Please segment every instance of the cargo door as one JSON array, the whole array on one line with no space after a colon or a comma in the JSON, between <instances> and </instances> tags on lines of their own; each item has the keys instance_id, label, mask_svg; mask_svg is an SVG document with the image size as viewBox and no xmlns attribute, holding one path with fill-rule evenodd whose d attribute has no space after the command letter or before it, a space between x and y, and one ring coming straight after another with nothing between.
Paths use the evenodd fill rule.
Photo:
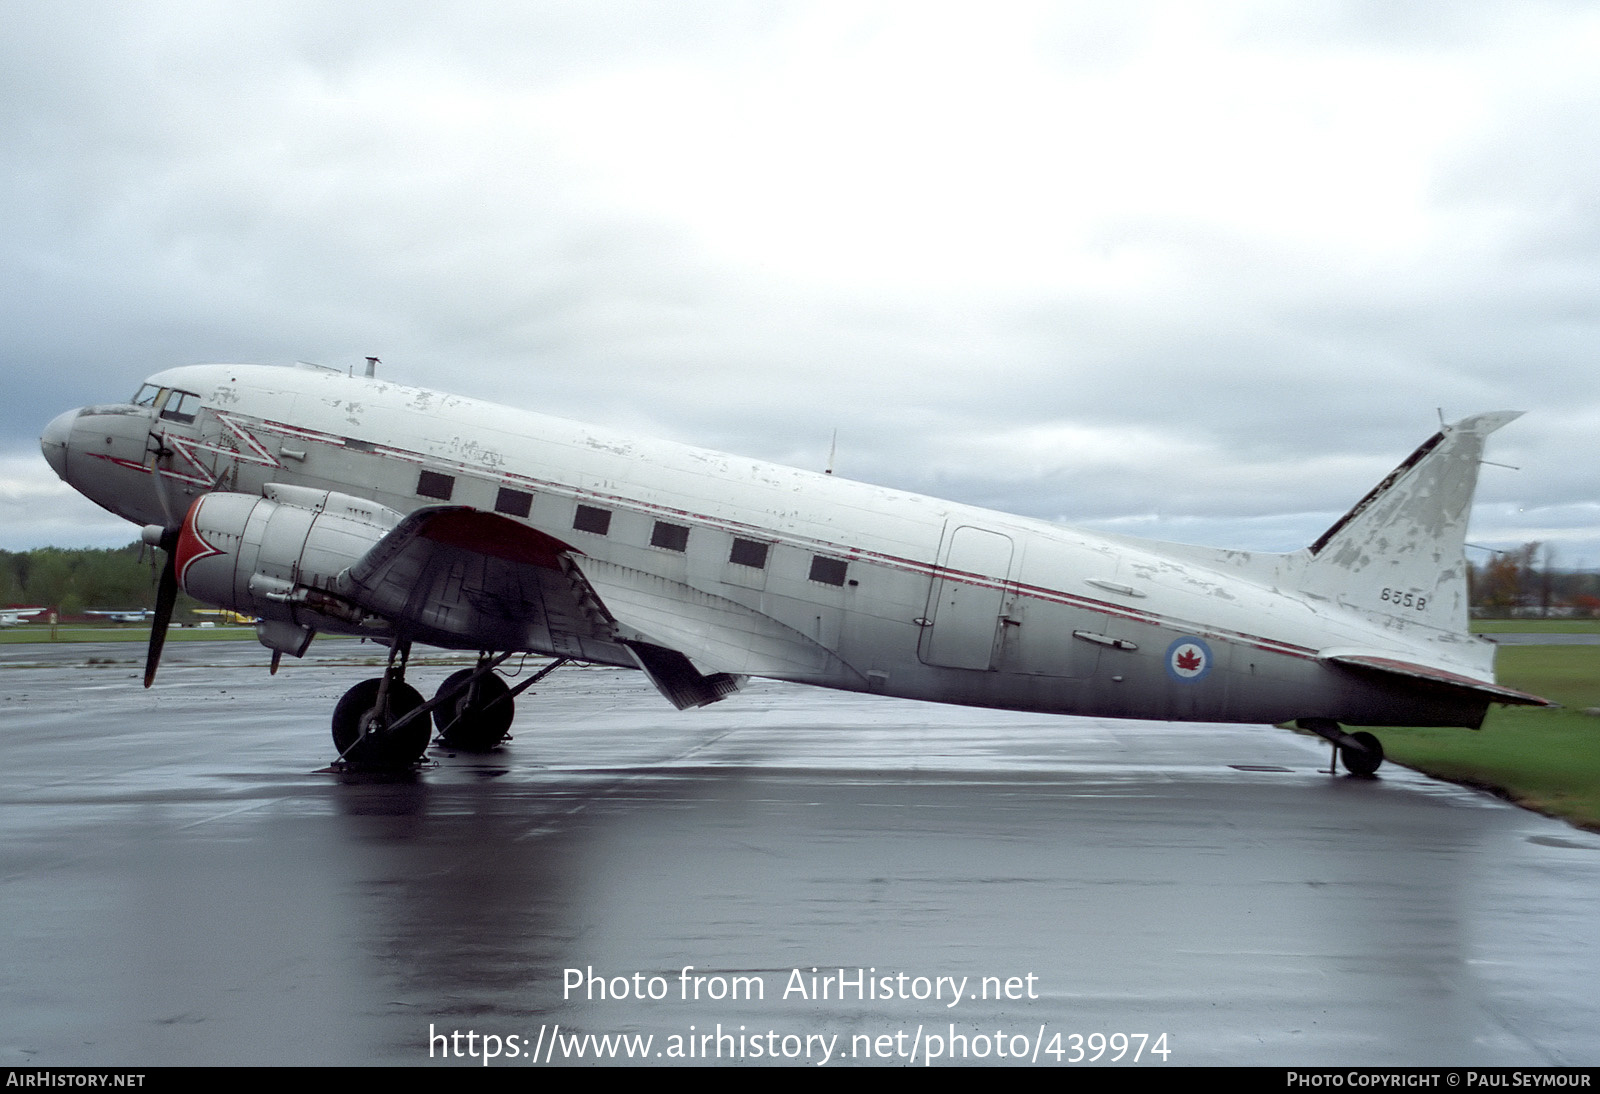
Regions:
<instances>
[{"instance_id":1,"label":"cargo door","mask_svg":"<svg viewBox=\"0 0 1600 1094\"><path fill-rule=\"evenodd\" d=\"M1010 536L972 526L957 526L945 539L932 583L918 653L924 664L945 667L986 670L993 668L1000 619L1005 597L1005 586L1015 548Z\"/></svg>"}]
</instances>

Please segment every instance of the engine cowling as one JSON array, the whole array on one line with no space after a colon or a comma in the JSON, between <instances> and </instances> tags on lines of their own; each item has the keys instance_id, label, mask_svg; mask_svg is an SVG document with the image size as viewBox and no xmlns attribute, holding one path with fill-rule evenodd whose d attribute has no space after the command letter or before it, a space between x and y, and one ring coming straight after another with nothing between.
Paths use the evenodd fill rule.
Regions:
<instances>
[{"instance_id":1,"label":"engine cowling","mask_svg":"<svg viewBox=\"0 0 1600 1094\"><path fill-rule=\"evenodd\" d=\"M198 499L185 516L175 551L178 582L185 592L203 601L262 619L257 632L264 645L300 656L316 630L362 632L363 611L336 592L338 574L363 556L403 518L399 512L352 495L270 483L260 496L229 492L210 493Z\"/></svg>"}]
</instances>

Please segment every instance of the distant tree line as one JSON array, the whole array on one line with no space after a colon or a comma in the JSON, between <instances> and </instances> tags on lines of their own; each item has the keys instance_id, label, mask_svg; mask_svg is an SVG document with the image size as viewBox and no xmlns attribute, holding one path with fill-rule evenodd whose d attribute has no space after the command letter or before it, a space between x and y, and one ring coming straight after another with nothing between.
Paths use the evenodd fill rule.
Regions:
<instances>
[{"instance_id":1,"label":"distant tree line","mask_svg":"<svg viewBox=\"0 0 1600 1094\"><path fill-rule=\"evenodd\" d=\"M1565 571L1555 568L1555 550L1548 544L1529 542L1516 549L1499 552L1480 565L1472 565L1469 573L1470 603L1477 614L1546 617L1600 617L1600 574L1583 571Z\"/></svg>"},{"instance_id":2,"label":"distant tree line","mask_svg":"<svg viewBox=\"0 0 1600 1094\"><path fill-rule=\"evenodd\" d=\"M24 552L0 551L0 606L46 607L57 611L63 618L78 615L93 609L127 610L154 607L157 571L161 561L160 553L146 548L141 559L140 544L135 543L116 549L78 549L40 548Z\"/></svg>"}]
</instances>

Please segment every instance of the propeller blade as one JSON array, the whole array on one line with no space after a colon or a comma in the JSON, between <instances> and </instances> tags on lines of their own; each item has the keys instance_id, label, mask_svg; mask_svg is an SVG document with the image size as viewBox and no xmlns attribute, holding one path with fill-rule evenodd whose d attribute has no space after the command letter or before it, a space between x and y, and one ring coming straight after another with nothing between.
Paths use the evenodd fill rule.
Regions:
<instances>
[{"instance_id":1,"label":"propeller blade","mask_svg":"<svg viewBox=\"0 0 1600 1094\"><path fill-rule=\"evenodd\" d=\"M168 495L168 484L162 472L161 461L170 457L173 453L165 444L163 437L152 431L148 435L146 452L151 456L150 467L151 476L157 497L165 518L165 527L170 528L175 526L178 522ZM149 442L153 442L153 448Z\"/></svg>"},{"instance_id":2,"label":"propeller blade","mask_svg":"<svg viewBox=\"0 0 1600 1094\"><path fill-rule=\"evenodd\" d=\"M163 649L178 590L175 553L177 534L173 531L162 536L160 545L165 553L165 562L160 577L157 594L157 599L147 652L144 681L144 686L148 688L152 686Z\"/></svg>"}]
</instances>

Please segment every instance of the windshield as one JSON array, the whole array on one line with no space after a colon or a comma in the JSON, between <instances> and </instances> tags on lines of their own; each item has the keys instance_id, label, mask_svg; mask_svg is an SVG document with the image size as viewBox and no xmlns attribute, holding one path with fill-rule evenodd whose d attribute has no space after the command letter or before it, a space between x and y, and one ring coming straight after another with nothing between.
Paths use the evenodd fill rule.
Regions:
<instances>
[{"instance_id":1,"label":"windshield","mask_svg":"<svg viewBox=\"0 0 1600 1094\"><path fill-rule=\"evenodd\" d=\"M198 395L173 389L169 394L160 415L162 419L170 420L182 423L193 423L200 406L200 399Z\"/></svg>"}]
</instances>

